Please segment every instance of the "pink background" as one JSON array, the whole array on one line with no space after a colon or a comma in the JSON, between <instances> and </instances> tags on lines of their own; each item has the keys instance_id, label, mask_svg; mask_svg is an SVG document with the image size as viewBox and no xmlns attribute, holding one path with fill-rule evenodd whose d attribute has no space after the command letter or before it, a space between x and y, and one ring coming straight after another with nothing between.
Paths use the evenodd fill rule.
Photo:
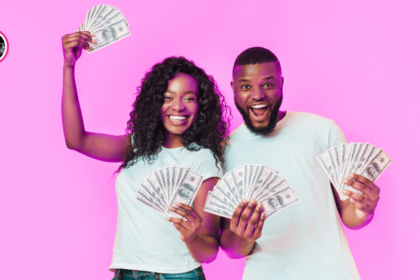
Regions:
<instances>
[{"instance_id":1,"label":"pink background","mask_svg":"<svg viewBox=\"0 0 420 280\"><path fill-rule=\"evenodd\" d=\"M105 3L116 6L123 12L130 24L131 36L111 46L92 54L83 53L77 67L77 82L86 128L91 131L120 134L124 132L135 90L146 70L167 56L182 55L193 60L213 76L232 107L234 118L232 129L240 125L241 117L234 106L230 85L232 65L237 55L247 47L262 46L272 50L281 60L285 81L283 110L311 112L335 120L344 131L349 141L366 141L384 149L395 161L377 182L382 189L381 198L374 221L367 228L357 231L345 230L356 263L363 279L420 279L418 266L419 238L419 202L420 190L414 176L419 170L419 149L416 144L419 138L420 64L419 13L420 5L418 1L198 1L109 1ZM83 21L87 10L100 2L90 0L60 1L6 1L1 7L0 28L10 40L9 56L0 64L1 195L0 200L0 263L2 279L60 279L109 279L113 276L107 269L110 263L117 216L113 173L119 165L96 161L66 149L61 125L60 106L62 82L62 68L61 37L76 30ZM221 251L216 261L204 266L208 279L241 279L245 260L231 260Z\"/></svg>"}]
</instances>

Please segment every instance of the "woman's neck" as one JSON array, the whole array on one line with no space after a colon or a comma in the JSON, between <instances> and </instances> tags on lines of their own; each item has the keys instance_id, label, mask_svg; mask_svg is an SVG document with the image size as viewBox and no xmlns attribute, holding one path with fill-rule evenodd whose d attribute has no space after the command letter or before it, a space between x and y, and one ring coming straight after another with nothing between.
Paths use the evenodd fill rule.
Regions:
<instances>
[{"instance_id":1,"label":"woman's neck","mask_svg":"<svg viewBox=\"0 0 420 280\"><path fill-rule=\"evenodd\" d=\"M166 132L165 137L163 142L163 146L168 149L175 148L183 147L182 140L182 135L175 134L169 133L171 132Z\"/></svg>"}]
</instances>

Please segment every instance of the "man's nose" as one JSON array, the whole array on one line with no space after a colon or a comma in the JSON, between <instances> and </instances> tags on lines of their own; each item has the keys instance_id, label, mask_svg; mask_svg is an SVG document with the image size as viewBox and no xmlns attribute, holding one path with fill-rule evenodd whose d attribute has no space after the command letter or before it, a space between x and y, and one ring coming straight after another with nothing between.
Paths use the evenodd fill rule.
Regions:
<instances>
[{"instance_id":1,"label":"man's nose","mask_svg":"<svg viewBox=\"0 0 420 280\"><path fill-rule=\"evenodd\" d=\"M251 96L252 100L260 100L264 98L265 98L265 94L262 88L258 87L253 87L252 91L251 92Z\"/></svg>"}]
</instances>

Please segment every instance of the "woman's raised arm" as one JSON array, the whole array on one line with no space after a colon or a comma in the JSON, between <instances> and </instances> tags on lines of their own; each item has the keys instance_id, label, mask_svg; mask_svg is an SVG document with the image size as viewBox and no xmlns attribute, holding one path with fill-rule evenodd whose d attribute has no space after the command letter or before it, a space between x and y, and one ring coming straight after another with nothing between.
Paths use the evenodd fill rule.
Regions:
<instances>
[{"instance_id":1,"label":"woman's raised arm","mask_svg":"<svg viewBox=\"0 0 420 280\"><path fill-rule=\"evenodd\" d=\"M64 58L63 77L62 112L62 119L65 138L67 147L88 156L99 160L111 162L120 162L124 161L127 150L130 144L130 135L122 135L116 136L90 132L86 131L84 125L83 118L79 103L75 79L75 68L76 62L82 54L83 49L87 50L91 48L88 42L97 43L91 38L95 36L88 31L84 31L63 36L62 41L62 45Z\"/></svg>"}]
</instances>

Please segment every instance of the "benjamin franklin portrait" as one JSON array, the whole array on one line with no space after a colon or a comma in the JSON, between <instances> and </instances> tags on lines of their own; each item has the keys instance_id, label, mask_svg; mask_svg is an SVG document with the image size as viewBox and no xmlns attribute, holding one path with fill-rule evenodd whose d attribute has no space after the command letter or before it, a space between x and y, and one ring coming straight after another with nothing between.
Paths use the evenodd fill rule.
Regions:
<instances>
[{"instance_id":1,"label":"benjamin franklin portrait","mask_svg":"<svg viewBox=\"0 0 420 280\"><path fill-rule=\"evenodd\" d=\"M105 41L108 42L115 40L116 36L116 32L114 28L112 27L108 27L110 28L103 29L102 32L102 36Z\"/></svg>"},{"instance_id":2,"label":"benjamin franklin portrait","mask_svg":"<svg viewBox=\"0 0 420 280\"><path fill-rule=\"evenodd\" d=\"M380 168L378 164L375 162L371 163L366 169L366 171L368 175L370 180L372 180L372 181L376 179L380 172Z\"/></svg>"},{"instance_id":3,"label":"benjamin franklin portrait","mask_svg":"<svg viewBox=\"0 0 420 280\"><path fill-rule=\"evenodd\" d=\"M185 183L181 185L179 191L178 189L178 194L182 197L187 199L191 199L193 197L194 191L193 187L190 185L186 183Z\"/></svg>"},{"instance_id":4,"label":"benjamin franklin portrait","mask_svg":"<svg viewBox=\"0 0 420 280\"><path fill-rule=\"evenodd\" d=\"M278 195L273 197L269 199L268 198L268 202L272 209L276 209L284 207L283 206L283 201L280 195Z\"/></svg>"}]
</instances>

